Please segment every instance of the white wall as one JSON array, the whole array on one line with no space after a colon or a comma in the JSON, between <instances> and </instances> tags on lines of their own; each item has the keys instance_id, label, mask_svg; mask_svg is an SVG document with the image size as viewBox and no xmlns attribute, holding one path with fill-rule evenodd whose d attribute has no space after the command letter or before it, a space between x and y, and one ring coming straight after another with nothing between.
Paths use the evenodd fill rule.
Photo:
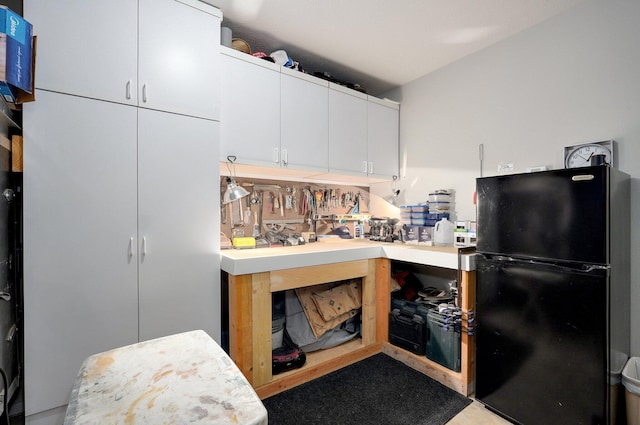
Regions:
<instances>
[{"instance_id":1,"label":"white wall","mask_svg":"<svg viewBox=\"0 0 640 425\"><path fill-rule=\"evenodd\" d=\"M425 201L429 192L443 187L456 190L456 210L458 219L475 219L475 208L472 201L476 177L480 176L479 144L484 144L484 176L498 174L498 164L512 163L516 172L525 172L528 167L543 165L553 168L563 168L563 147L584 142L613 139L618 142L618 168L632 175L632 341L632 355L640 355L640 181L640 47L640 2L625 0L589 0L574 9L388 93L387 97L401 102L401 180L397 183L402 203L409 204ZM389 184L372 185L372 193L383 195L389 192Z\"/></svg>"}]
</instances>

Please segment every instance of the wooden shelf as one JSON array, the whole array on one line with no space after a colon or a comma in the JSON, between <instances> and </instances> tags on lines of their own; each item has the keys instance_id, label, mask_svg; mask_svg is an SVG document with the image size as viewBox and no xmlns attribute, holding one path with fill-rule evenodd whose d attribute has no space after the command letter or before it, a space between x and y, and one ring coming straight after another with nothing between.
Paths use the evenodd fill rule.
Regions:
<instances>
[{"instance_id":1,"label":"wooden shelf","mask_svg":"<svg viewBox=\"0 0 640 425\"><path fill-rule=\"evenodd\" d=\"M376 274L388 277L388 260L371 259L342 262L338 268L333 264L322 265L235 276L229 274L229 354L247 379L254 386L260 397L267 397L345 366L372 355L381 351L381 344L386 335L380 331L376 318L382 310L388 312L388 278L376 278ZM310 353L305 366L298 370L272 376L271 347L272 293L286 290L354 278L362 278L362 312L361 337L339 346L316 353ZM387 294L384 298L379 294Z\"/></svg>"},{"instance_id":2,"label":"wooden shelf","mask_svg":"<svg viewBox=\"0 0 640 425\"><path fill-rule=\"evenodd\" d=\"M353 338L355 339L332 348L320 350L306 354L307 358L305 365L302 368L286 372L273 376L272 381L255 389L258 395L262 399L266 398L342 368L375 354L381 352L381 344L372 344L367 346L363 345L361 338Z\"/></svg>"},{"instance_id":3,"label":"wooden shelf","mask_svg":"<svg viewBox=\"0 0 640 425\"><path fill-rule=\"evenodd\" d=\"M452 389L464 395L469 395L467 384L464 381L462 373L451 370L437 363L432 361L425 356L412 353L389 343L382 344L382 352L396 359Z\"/></svg>"},{"instance_id":4,"label":"wooden shelf","mask_svg":"<svg viewBox=\"0 0 640 425\"><path fill-rule=\"evenodd\" d=\"M383 352L434 379L465 396L468 396L474 392L475 378L475 337L464 331L461 335L460 357L461 365L461 372L455 372L429 359L423 355L417 355L401 348L393 345L386 339L382 345ZM461 271L458 282L460 301L460 306L466 317L470 316L475 307L476 291L476 276L475 271Z\"/></svg>"}]
</instances>

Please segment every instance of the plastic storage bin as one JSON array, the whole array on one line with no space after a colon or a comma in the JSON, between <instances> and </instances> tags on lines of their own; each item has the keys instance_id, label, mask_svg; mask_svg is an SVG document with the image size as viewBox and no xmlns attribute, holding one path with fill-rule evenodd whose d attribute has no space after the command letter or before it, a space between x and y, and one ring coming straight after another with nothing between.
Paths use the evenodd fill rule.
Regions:
<instances>
[{"instance_id":1,"label":"plastic storage bin","mask_svg":"<svg viewBox=\"0 0 640 425\"><path fill-rule=\"evenodd\" d=\"M640 357L630 357L622 372L622 383L625 388L626 411L627 415L627 425L640 425Z\"/></svg>"},{"instance_id":2,"label":"plastic storage bin","mask_svg":"<svg viewBox=\"0 0 640 425\"><path fill-rule=\"evenodd\" d=\"M429 193L429 198L428 198L430 203L443 202L450 202L454 199L452 199L452 195L448 193L439 193L435 192L437 193Z\"/></svg>"},{"instance_id":3,"label":"plastic storage bin","mask_svg":"<svg viewBox=\"0 0 640 425\"><path fill-rule=\"evenodd\" d=\"M425 355L425 340L426 328L424 320L420 315L403 312L398 309L393 309L389 315L389 342L392 344L419 355Z\"/></svg>"},{"instance_id":4,"label":"plastic storage bin","mask_svg":"<svg viewBox=\"0 0 640 425\"><path fill-rule=\"evenodd\" d=\"M450 202L446 201L440 201L438 202L429 202L429 211L432 212L436 213L434 212L448 211L450 208Z\"/></svg>"},{"instance_id":5,"label":"plastic storage bin","mask_svg":"<svg viewBox=\"0 0 640 425\"><path fill-rule=\"evenodd\" d=\"M448 327L446 324L448 317L438 313L437 310L429 310L427 320L427 326L426 357L456 372L460 372L461 368L461 359L460 355L461 343L461 335L453 330L453 322Z\"/></svg>"}]
</instances>

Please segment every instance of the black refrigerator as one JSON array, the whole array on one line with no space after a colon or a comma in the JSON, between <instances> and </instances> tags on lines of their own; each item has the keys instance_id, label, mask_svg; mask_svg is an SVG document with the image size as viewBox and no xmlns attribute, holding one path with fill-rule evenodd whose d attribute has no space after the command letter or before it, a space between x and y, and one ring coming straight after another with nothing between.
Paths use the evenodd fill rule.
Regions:
<instances>
[{"instance_id":1,"label":"black refrigerator","mask_svg":"<svg viewBox=\"0 0 640 425\"><path fill-rule=\"evenodd\" d=\"M626 360L630 344L630 180L628 175L608 165L477 178L477 281L476 398L489 408L512 422L525 425L614 424L617 418L624 421L624 415L616 415L618 386L621 358Z\"/></svg>"}]
</instances>

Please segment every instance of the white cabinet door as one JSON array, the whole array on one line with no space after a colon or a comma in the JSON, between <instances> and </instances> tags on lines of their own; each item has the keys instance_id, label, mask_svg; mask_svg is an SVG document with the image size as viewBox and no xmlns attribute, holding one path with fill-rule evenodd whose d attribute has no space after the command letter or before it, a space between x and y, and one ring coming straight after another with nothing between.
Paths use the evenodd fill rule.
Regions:
<instances>
[{"instance_id":1,"label":"white cabinet door","mask_svg":"<svg viewBox=\"0 0 640 425\"><path fill-rule=\"evenodd\" d=\"M79 365L89 355L138 341L138 302L136 244L137 209L136 188L136 108L38 90L36 102L25 104L23 117L24 131L24 308L25 408L28 415L67 404Z\"/></svg>"},{"instance_id":2,"label":"white cabinet door","mask_svg":"<svg viewBox=\"0 0 640 425\"><path fill-rule=\"evenodd\" d=\"M277 66L266 62L259 65L251 62L261 60L247 56L247 61L226 54L222 54L221 96L222 100L221 119L220 160L224 161L229 154L237 157L237 163L278 167L280 162L280 74Z\"/></svg>"},{"instance_id":3,"label":"white cabinet door","mask_svg":"<svg viewBox=\"0 0 640 425\"><path fill-rule=\"evenodd\" d=\"M24 17L34 25L34 35L38 35L36 87L65 93L211 119L219 120L219 72L220 14L217 9L196 0L142 0L138 1L126 0L99 1L93 0L68 0L62 5L57 1L24 0Z\"/></svg>"},{"instance_id":4,"label":"white cabinet door","mask_svg":"<svg viewBox=\"0 0 640 425\"><path fill-rule=\"evenodd\" d=\"M398 104L378 99L373 99L369 96L367 117L368 123L368 175L383 178L391 178L398 175L399 171L399 108Z\"/></svg>"},{"instance_id":5,"label":"white cabinet door","mask_svg":"<svg viewBox=\"0 0 640 425\"><path fill-rule=\"evenodd\" d=\"M219 72L220 18L216 9L195 0L139 0L139 65L138 104L142 107L211 119L219 120ZM113 32L121 26L114 23Z\"/></svg>"},{"instance_id":6,"label":"white cabinet door","mask_svg":"<svg viewBox=\"0 0 640 425\"><path fill-rule=\"evenodd\" d=\"M329 97L329 171L338 173L367 175L367 96L358 92L332 84L330 84Z\"/></svg>"},{"instance_id":7,"label":"white cabinet door","mask_svg":"<svg viewBox=\"0 0 640 425\"><path fill-rule=\"evenodd\" d=\"M308 76L297 71L293 71L283 68L281 75L281 139L282 165L291 168L328 172L328 82L317 78Z\"/></svg>"},{"instance_id":8,"label":"white cabinet door","mask_svg":"<svg viewBox=\"0 0 640 425\"><path fill-rule=\"evenodd\" d=\"M219 227L218 126L217 122L173 114L139 109L139 148L138 183L140 259L139 276L140 311L139 318L140 341L180 332L201 329L219 341L220 329L219 238Z\"/></svg>"},{"instance_id":9,"label":"white cabinet door","mask_svg":"<svg viewBox=\"0 0 640 425\"><path fill-rule=\"evenodd\" d=\"M138 6L136 1L126 0L95 1L83 0L68 0L64 2L35 0L24 0L24 17L33 24L34 35L38 36L37 51L36 87L71 94L133 105L138 102L135 96L137 73L137 46Z\"/></svg>"}]
</instances>

